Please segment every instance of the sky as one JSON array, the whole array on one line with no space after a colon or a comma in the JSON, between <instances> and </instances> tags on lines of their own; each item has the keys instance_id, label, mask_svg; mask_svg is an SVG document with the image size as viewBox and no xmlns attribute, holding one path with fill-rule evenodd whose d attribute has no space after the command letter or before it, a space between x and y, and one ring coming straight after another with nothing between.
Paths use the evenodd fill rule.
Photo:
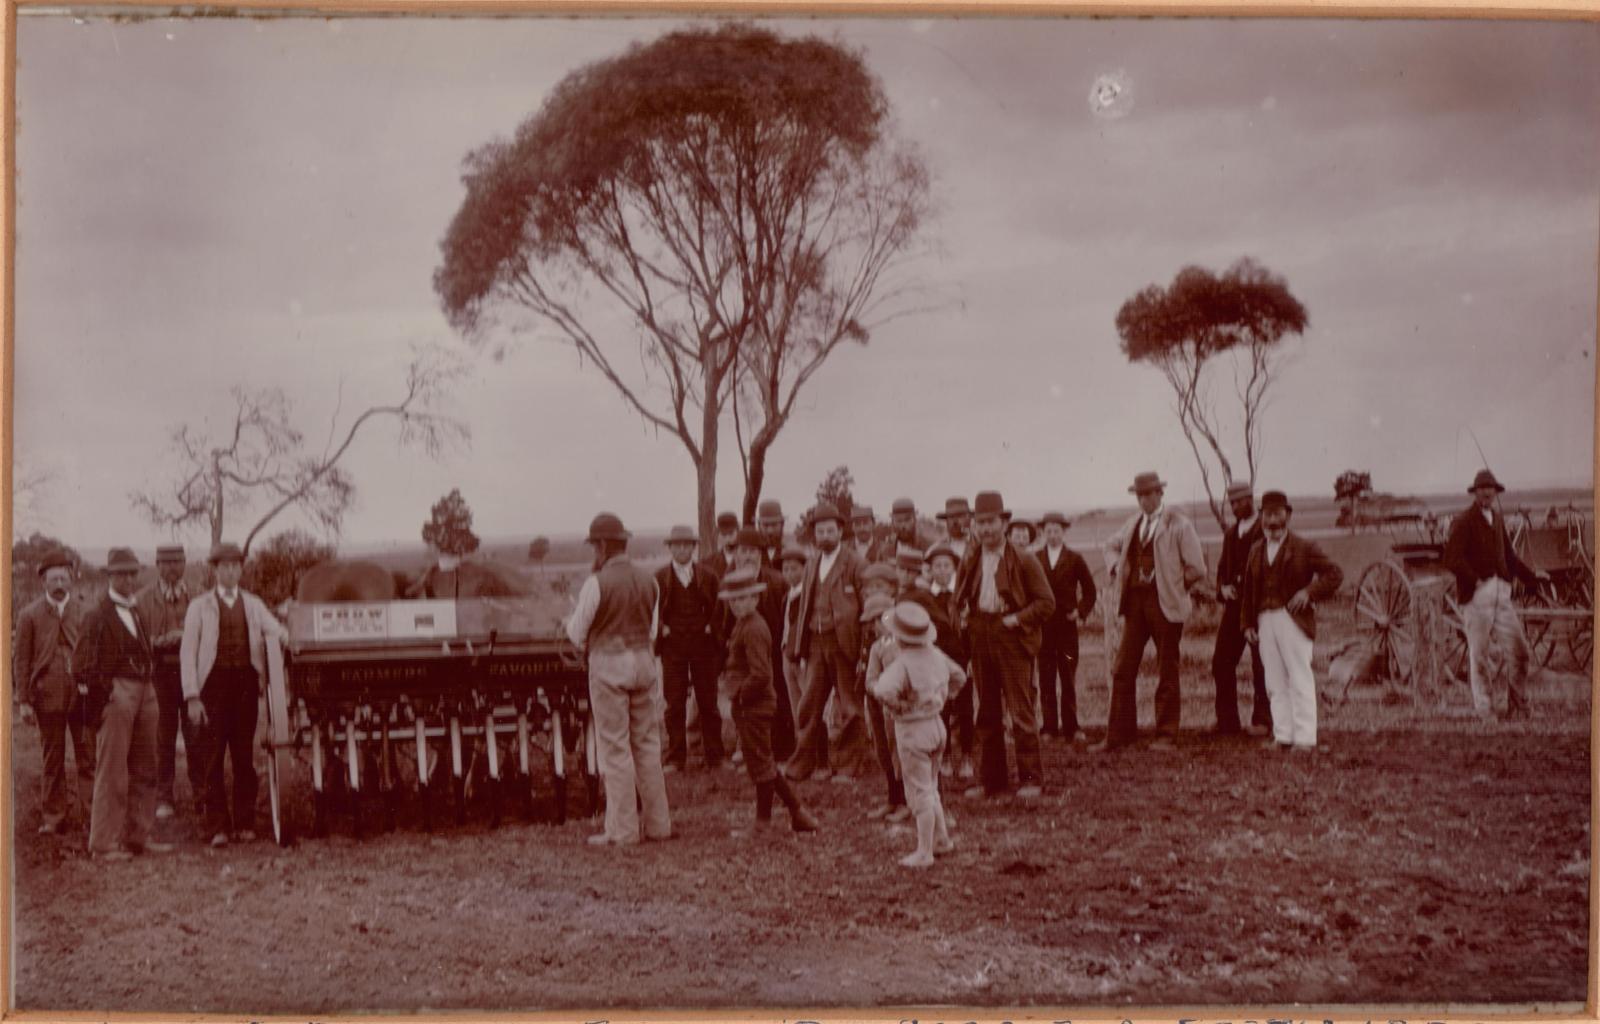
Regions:
<instances>
[{"instance_id":1,"label":"sky","mask_svg":"<svg viewBox=\"0 0 1600 1024\"><path fill-rule=\"evenodd\" d=\"M1016 509L1120 507L1136 471L1159 471L1181 501L1203 494L1161 374L1120 354L1114 317L1127 297L1193 263L1217 271L1248 255L1284 277L1310 314L1309 330L1291 340L1267 416L1257 486L1328 496L1342 469L1368 469L1378 490L1423 494L1463 489L1484 455L1511 486L1592 485L1600 190L1600 23L1010 19L771 20L786 35L820 35L861 51L889 97L897 136L918 146L931 172L935 213L909 275L939 301L836 353L810 383L770 456L765 494L798 513L833 466L849 465L858 499L883 510L902 494L933 511L947 496L997 488ZM168 542L128 500L173 478L172 428L227 423L231 387L281 388L314 447L358 409L396 398L413 345L459 350L470 369L447 407L473 435L437 461L401 445L383 422L361 435L344 463L358 490L342 534L347 542L415 541L435 499L459 487L483 536L574 533L602 508L644 528L694 520L695 471L679 440L645 427L604 380L546 333L468 343L447 325L431 286L441 239L463 196L462 158L491 139L508 137L566 75L686 22L630 19L232 19L119 22L21 10L18 19L14 472L45 481L18 499L14 530L42 529L80 547ZM725 442L716 503L736 508L743 488L736 450ZM1109 111L1091 101L1097 81L1122 89ZM240 513L226 531L240 537L255 517Z\"/></svg>"}]
</instances>

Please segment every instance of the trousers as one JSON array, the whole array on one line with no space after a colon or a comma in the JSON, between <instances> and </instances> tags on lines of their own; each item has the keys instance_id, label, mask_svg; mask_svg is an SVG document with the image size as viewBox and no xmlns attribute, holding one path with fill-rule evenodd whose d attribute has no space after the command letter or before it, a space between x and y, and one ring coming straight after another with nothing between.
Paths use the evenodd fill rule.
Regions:
<instances>
[{"instance_id":1,"label":"trousers","mask_svg":"<svg viewBox=\"0 0 1600 1024\"><path fill-rule=\"evenodd\" d=\"M935 717L910 721L893 722L894 741L905 790L906 804L918 819L942 813L942 804L938 787L939 779L938 765L944 753L948 734L941 718Z\"/></svg>"},{"instance_id":2,"label":"trousers","mask_svg":"<svg viewBox=\"0 0 1600 1024\"><path fill-rule=\"evenodd\" d=\"M158 768L157 791L159 803L175 804L176 740L181 733L186 754L186 767L192 795L197 800L203 799L206 790L207 772L203 727L193 724L185 713L180 674L177 670L157 667L154 678L158 707Z\"/></svg>"},{"instance_id":3,"label":"trousers","mask_svg":"<svg viewBox=\"0 0 1600 1024\"><path fill-rule=\"evenodd\" d=\"M92 808L96 757L95 729L84 721L80 703L70 711L36 711L36 719L40 734L42 753L41 804L43 824L60 826L68 817L70 799L65 767L67 745L72 744L78 804L85 819L89 819Z\"/></svg>"},{"instance_id":4,"label":"trousers","mask_svg":"<svg viewBox=\"0 0 1600 1024\"><path fill-rule=\"evenodd\" d=\"M1215 687L1215 708L1217 729L1226 732L1238 731L1241 725L1238 711L1237 668L1244 651L1249 648L1252 673L1253 705L1251 720L1253 725L1270 727L1272 723L1269 699L1266 690L1263 664L1259 646L1250 644L1245 639L1240 621L1240 606L1238 602L1226 602L1224 606L1212 662L1212 671Z\"/></svg>"},{"instance_id":5,"label":"trousers","mask_svg":"<svg viewBox=\"0 0 1600 1024\"><path fill-rule=\"evenodd\" d=\"M1045 625L1042 631L1038 663L1038 671L1044 732L1062 734L1069 737L1079 731L1077 712L1076 679L1079 651L1078 623L1073 619ZM1060 688L1059 699L1057 692L1058 679Z\"/></svg>"},{"instance_id":6,"label":"trousers","mask_svg":"<svg viewBox=\"0 0 1600 1024\"><path fill-rule=\"evenodd\" d=\"M830 767L830 746L824 712L830 697L834 698L841 721L831 754L831 766L836 770L855 770L865 767L869 756L865 722L863 685L856 673L856 653L842 650L833 632L815 634L812 638L808 658L805 663L805 680L798 718L798 733L795 752L789 766L790 777L802 780L818 767Z\"/></svg>"},{"instance_id":7,"label":"trousers","mask_svg":"<svg viewBox=\"0 0 1600 1024\"><path fill-rule=\"evenodd\" d=\"M201 696L206 715L205 804L207 828L214 834L254 829L256 806L259 783L255 762L254 737L259 716L260 678L252 666L213 669L203 685ZM230 809L225 762L231 762L232 782L232 805Z\"/></svg>"},{"instance_id":8,"label":"trousers","mask_svg":"<svg viewBox=\"0 0 1600 1024\"><path fill-rule=\"evenodd\" d=\"M156 738L158 711L153 684L147 679L114 678L111 692L99 726L89 844L91 853L112 852L121 842L133 848L146 843L154 826L157 769Z\"/></svg>"},{"instance_id":9,"label":"trousers","mask_svg":"<svg viewBox=\"0 0 1600 1024\"><path fill-rule=\"evenodd\" d=\"M1127 596L1121 641L1114 672L1108 725L1107 742L1114 745L1132 742L1137 736L1137 686L1139 669L1147 644L1153 641L1156 646L1159 669L1159 679L1155 697L1158 733L1171 736L1178 732L1181 715L1181 694L1179 672L1179 648L1183 624L1164 618L1156 587L1147 585L1132 587Z\"/></svg>"},{"instance_id":10,"label":"trousers","mask_svg":"<svg viewBox=\"0 0 1600 1024\"><path fill-rule=\"evenodd\" d=\"M1034 662L1023 643L1020 631L1004 627L1000 616L972 613L970 620L972 673L978 697L977 738L981 748L980 776L984 790L992 795L1008 789L1005 719L1009 716L1020 786L1043 784L1038 722L1035 716Z\"/></svg>"},{"instance_id":11,"label":"trousers","mask_svg":"<svg viewBox=\"0 0 1600 1024\"><path fill-rule=\"evenodd\" d=\"M1313 642L1294 621L1287 609L1261 611L1258 617L1261 656L1266 678L1265 683L1271 705L1274 738L1280 743L1313 748L1317 742L1317 699L1315 678L1312 669Z\"/></svg>"},{"instance_id":12,"label":"trousers","mask_svg":"<svg viewBox=\"0 0 1600 1024\"><path fill-rule=\"evenodd\" d=\"M1496 651L1502 659L1503 672L1493 674L1493 678L1505 677L1507 713L1526 710L1524 686L1530 670L1531 648L1521 621L1513 604L1510 582L1497 578L1489 578L1479 582L1469 603L1462 609L1469 654L1469 679L1475 708L1481 714L1490 714L1496 699L1489 689L1490 671Z\"/></svg>"},{"instance_id":13,"label":"trousers","mask_svg":"<svg viewBox=\"0 0 1600 1024\"><path fill-rule=\"evenodd\" d=\"M717 658L713 655L683 656L663 654L661 663L666 705L666 742L665 761L683 768L687 760L686 726L685 722L689 697L692 691L695 703L704 759L709 766L719 764L723 759L722 722L718 707Z\"/></svg>"},{"instance_id":14,"label":"trousers","mask_svg":"<svg viewBox=\"0 0 1600 1024\"><path fill-rule=\"evenodd\" d=\"M652 653L647 648L621 648L613 650L593 650L589 656L590 701L606 798L605 833L614 843L638 842L642 824L644 838L665 838L671 835L670 815L663 771L660 720L661 682Z\"/></svg>"}]
</instances>

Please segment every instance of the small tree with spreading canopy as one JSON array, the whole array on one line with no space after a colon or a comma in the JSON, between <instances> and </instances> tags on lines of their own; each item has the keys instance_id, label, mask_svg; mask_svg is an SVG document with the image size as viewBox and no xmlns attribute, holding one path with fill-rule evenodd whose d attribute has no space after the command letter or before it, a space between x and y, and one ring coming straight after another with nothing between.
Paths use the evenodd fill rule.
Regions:
<instances>
[{"instance_id":1,"label":"small tree with spreading canopy","mask_svg":"<svg viewBox=\"0 0 1600 1024\"><path fill-rule=\"evenodd\" d=\"M335 547L322 542L304 530L292 529L275 534L248 557L242 574L242 585L273 608L295 596L299 581L309 569L335 557Z\"/></svg>"},{"instance_id":2,"label":"small tree with spreading canopy","mask_svg":"<svg viewBox=\"0 0 1600 1024\"><path fill-rule=\"evenodd\" d=\"M473 514L457 488L432 505L430 520L423 524L421 533L423 541L442 554L460 556L470 554L478 549L481 541L472 530Z\"/></svg>"},{"instance_id":3,"label":"small tree with spreading canopy","mask_svg":"<svg viewBox=\"0 0 1600 1024\"><path fill-rule=\"evenodd\" d=\"M912 310L910 282L893 280L929 210L928 174L918 154L890 136L887 96L858 53L816 38L792 39L744 23L677 31L571 73L510 140L489 142L465 159L466 195L448 230L433 283L450 322L470 338L481 339L503 327L501 312L549 330L603 376L645 423L679 438L696 470L699 532L708 553L714 544L715 490L723 417L733 413L745 473L744 522L754 519L768 453L795 406L796 397L828 357L845 342L866 343L874 327Z\"/></svg>"},{"instance_id":4,"label":"small tree with spreading canopy","mask_svg":"<svg viewBox=\"0 0 1600 1024\"><path fill-rule=\"evenodd\" d=\"M1174 392L1177 417L1199 467L1209 506L1219 525L1226 526L1222 495L1230 481L1254 482L1260 453L1262 418L1268 393L1281 365L1283 339L1289 334L1303 334L1308 324L1307 312L1282 279L1246 256L1219 275L1194 265L1183 268L1168 287L1148 286L1123 304L1115 319L1123 353L1130 361L1158 367ZM1229 416L1220 409L1214 370L1220 363L1231 380L1231 394L1220 400L1237 412ZM1233 438L1242 446L1243 464L1230 460L1226 449Z\"/></svg>"}]
</instances>

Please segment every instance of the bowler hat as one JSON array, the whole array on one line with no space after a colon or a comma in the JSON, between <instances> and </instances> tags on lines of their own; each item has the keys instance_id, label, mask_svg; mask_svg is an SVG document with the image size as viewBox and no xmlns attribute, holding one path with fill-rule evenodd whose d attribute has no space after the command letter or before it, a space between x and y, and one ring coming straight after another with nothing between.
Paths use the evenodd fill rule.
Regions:
<instances>
[{"instance_id":1,"label":"bowler hat","mask_svg":"<svg viewBox=\"0 0 1600 1024\"><path fill-rule=\"evenodd\" d=\"M792 544L788 544L783 547L780 557L780 563L784 562L795 561L805 563L808 558L806 551L802 548Z\"/></svg>"},{"instance_id":2,"label":"bowler hat","mask_svg":"<svg viewBox=\"0 0 1600 1024\"><path fill-rule=\"evenodd\" d=\"M914 503L911 499L901 497L894 500L891 506L891 514L915 514L915 507Z\"/></svg>"},{"instance_id":3,"label":"bowler hat","mask_svg":"<svg viewBox=\"0 0 1600 1024\"><path fill-rule=\"evenodd\" d=\"M924 555L924 563L930 563L937 557L948 557L954 562L959 563L960 559L949 544L943 541L939 541L929 548Z\"/></svg>"},{"instance_id":4,"label":"bowler hat","mask_svg":"<svg viewBox=\"0 0 1600 1024\"><path fill-rule=\"evenodd\" d=\"M776 521L781 522L784 518L780 503L775 500L765 500L759 504L757 512L757 522Z\"/></svg>"},{"instance_id":5,"label":"bowler hat","mask_svg":"<svg viewBox=\"0 0 1600 1024\"><path fill-rule=\"evenodd\" d=\"M920 548L909 545L899 545L896 552L896 567L914 572L920 572L925 560L923 552Z\"/></svg>"},{"instance_id":6,"label":"bowler hat","mask_svg":"<svg viewBox=\"0 0 1600 1024\"><path fill-rule=\"evenodd\" d=\"M762 594L766 589L766 583L762 581L755 567L745 569L735 569L721 580L718 595L721 600L731 600L741 597Z\"/></svg>"},{"instance_id":7,"label":"bowler hat","mask_svg":"<svg viewBox=\"0 0 1600 1024\"><path fill-rule=\"evenodd\" d=\"M698 536L695 530L687 525L676 525L671 528L666 541L668 545L680 543L698 543Z\"/></svg>"},{"instance_id":8,"label":"bowler hat","mask_svg":"<svg viewBox=\"0 0 1600 1024\"><path fill-rule=\"evenodd\" d=\"M987 515L1005 516L1010 513L1004 506L1004 502L1000 493L996 491L982 491L977 494L973 503L973 515L979 517Z\"/></svg>"},{"instance_id":9,"label":"bowler hat","mask_svg":"<svg viewBox=\"0 0 1600 1024\"><path fill-rule=\"evenodd\" d=\"M893 598L885 593L873 593L864 601L860 618L861 622L873 621L881 618L894 606Z\"/></svg>"},{"instance_id":10,"label":"bowler hat","mask_svg":"<svg viewBox=\"0 0 1600 1024\"><path fill-rule=\"evenodd\" d=\"M936 518L944 520L956 515L971 515L971 510L965 497L953 497L946 500L944 510L936 514Z\"/></svg>"},{"instance_id":11,"label":"bowler hat","mask_svg":"<svg viewBox=\"0 0 1600 1024\"><path fill-rule=\"evenodd\" d=\"M49 570L53 568L66 568L70 570L73 565L73 560L66 551L58 548L50 551L43 555L37 568L38 575L42 576Z\"/></svg>"},{"instance_id":12,"label":"bowler hat","mask_svg":"<svg viewBox=\"0 0 1600 1024\"><path fill-rule=\"evenodd\" d=\"M739 526L739 519L733 512L723 512L718 514L716 521L718 532L725 532L731 530L736 530Z\"/></svg>"},{"instance_id":13,"label":"bowler hat","mask_svg":"<svg viewBox=\"0 0 1600 1024\"><path fill-rule=\"evenodd\" d=\"M106 570L109 574L121 571L138 571L142 566L136 556L130 548L124 547L111 548L108 554Z\"/></svg>"},{"instance_id":14,"label":"bowler hat","mask_svg":"<svg viewBox=\"0 0 1600 1024\"><path fill-rule=\"evenodd\" d=\"M1484 486L1494 487L1497 492L1503 492L1507 489L1498 482L1491 470L1486 468L1478 471L1468 493L1472 493Z\"/></svg>"},{"instance_id":15,"label":"bowler hat","mask_svg":"<svg viewBox=\"0 0 1600 1024\"><path fill-rule=\"evenodd\" d=\"M738 530L734 544L735 548L744 547L756 549L763 549L766 545L766 539L756 527L746 526Z\"/></svg>"},{"instance_id":16,"label":"bowler hat","mask_svg":"<svg viewBox=\"0 0 1600 1024\"><path fill-rule=\"evenodd\" d=\"M1244 498L1253 497L1252 485L1247 481L1237 481L1229 484L1226 491L1226 499L1230 502Z\"/></svg>"},{"instance_id":17,"label":"bowler hat","mask_svg":"<svg viewBox=\"0 0 1600 1024\"><path fill-rule=\"evenodd\" d=\"M182 563L186 561L186 555L184 547L180 545L164 545L158 547L155 560L158 565L164 563Z\"/></svg>"},{"instance_id":18,"label":"bowler hat","mask_svg":"<svg viewBox=\"0 0 1600 1024\"><path fill-rule=\"evenodd\" d=\"M1129 487L1129 492L1137 494L1160 490L1164 490L1166 484L1156 472L1141 472L1136 475L1133 485Z\"/></svg>"},{"instance_id":19,"label":"bowler hat","mask_svg":"<svg viewBox=\"0 0 1600 1024\"><path fill-rule=\"evenodd\" d=\"M211 549L208 560L210 564L215 565L223 562L230 561L242 563L244 559L243 553L237 544L230 542L222 542L217 544Z\"/></svg>"},{"instance_id":20,"label":"bowler hat","mask_svg":"<svg viewBox=\"0 0 1600 1024\"><path fill-rule=\"evenodd\" d=\"M625 530L619 517L614 514L602 512L592 519L586 540L589 544L602 541L625 541L631 537L630 533Z\"/></svg>"},{"instance_id":21,"label":"bowler hat","mask_svg":"<svg viewBox=\"0 0 1600 1024\"><path fill-rule=\"evenodd\" d=\"M826 520L831 520L842 526L844 521L835 505L827 502L820 502L812 509L811 520L813 525Z\"/></svg>"},{"instance_id":22,"label":"bowler hat","mask_svg":"<svg viewBox=\"0 0 1600 1024\"><path fill-rule=\"evenodd\" d=\"M1053 523L1061 526L1064 528L1070 528L1071 522L1060 511L1049 511L1039 521L1040 527Z\"/></svg>"},{"instance_id":23,"label":"bowler hat","mask_svg":"<svg viewBox=\"0 0 1600 1024\"><path fill-rule=\"evenodd\" d=\"M1261 508L1263 512L1275 508L1279 508L1292 513L1293 508L1284 492L1276 490L1270 490L1263 494L1261 500Z\"/></svg>"},{"instance_id":24,"label":"bowler hat","mask_svg":"<svg viewBox=\"0 0 1600 1024\"><path fill-rule=\"evenodd\" d=\"M899 644L910 646L925 646L934 642L935 630L928 611L919 604L911 601L904 601L895 605L892 611L885 619L891 634Z\"/></svg>"},{"instance_id":25,"label":"bowler hat","mask_svg":"<svg viewBox=\"0 0 1600 1024\"><path fill-rule=\"evenodd\" d=\"M873 510L869 505L853 505L851 515L851 522L872 522L875 518Z\"/></svg>"}]
</instances>

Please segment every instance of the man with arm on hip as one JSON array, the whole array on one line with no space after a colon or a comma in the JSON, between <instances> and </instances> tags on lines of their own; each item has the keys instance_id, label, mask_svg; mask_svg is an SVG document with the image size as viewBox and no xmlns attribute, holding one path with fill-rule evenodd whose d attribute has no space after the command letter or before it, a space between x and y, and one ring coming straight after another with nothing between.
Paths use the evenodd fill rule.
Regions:
<instances>
[{"instance_id":1,"label":"man with arm on hip","mask_svg":"<svg viewBox=\"0 0 1600 1024\"><path fill-rule=\"evenodd\" d=\"M70 802L65 767L67 745L70 741L73 752L80 809L86 824L90 816L93 797L95 754L95 727L86 718L83 695L72 675L72 656L82 634L85 611L71 593L72 559L64 550L46 553L37 568L46 593L20 612L14 636L13 681L18 693L18 720L24 724L35 719L39 727L43 761L40 835L64 832Z\"/></svg>"}]
</instances>

